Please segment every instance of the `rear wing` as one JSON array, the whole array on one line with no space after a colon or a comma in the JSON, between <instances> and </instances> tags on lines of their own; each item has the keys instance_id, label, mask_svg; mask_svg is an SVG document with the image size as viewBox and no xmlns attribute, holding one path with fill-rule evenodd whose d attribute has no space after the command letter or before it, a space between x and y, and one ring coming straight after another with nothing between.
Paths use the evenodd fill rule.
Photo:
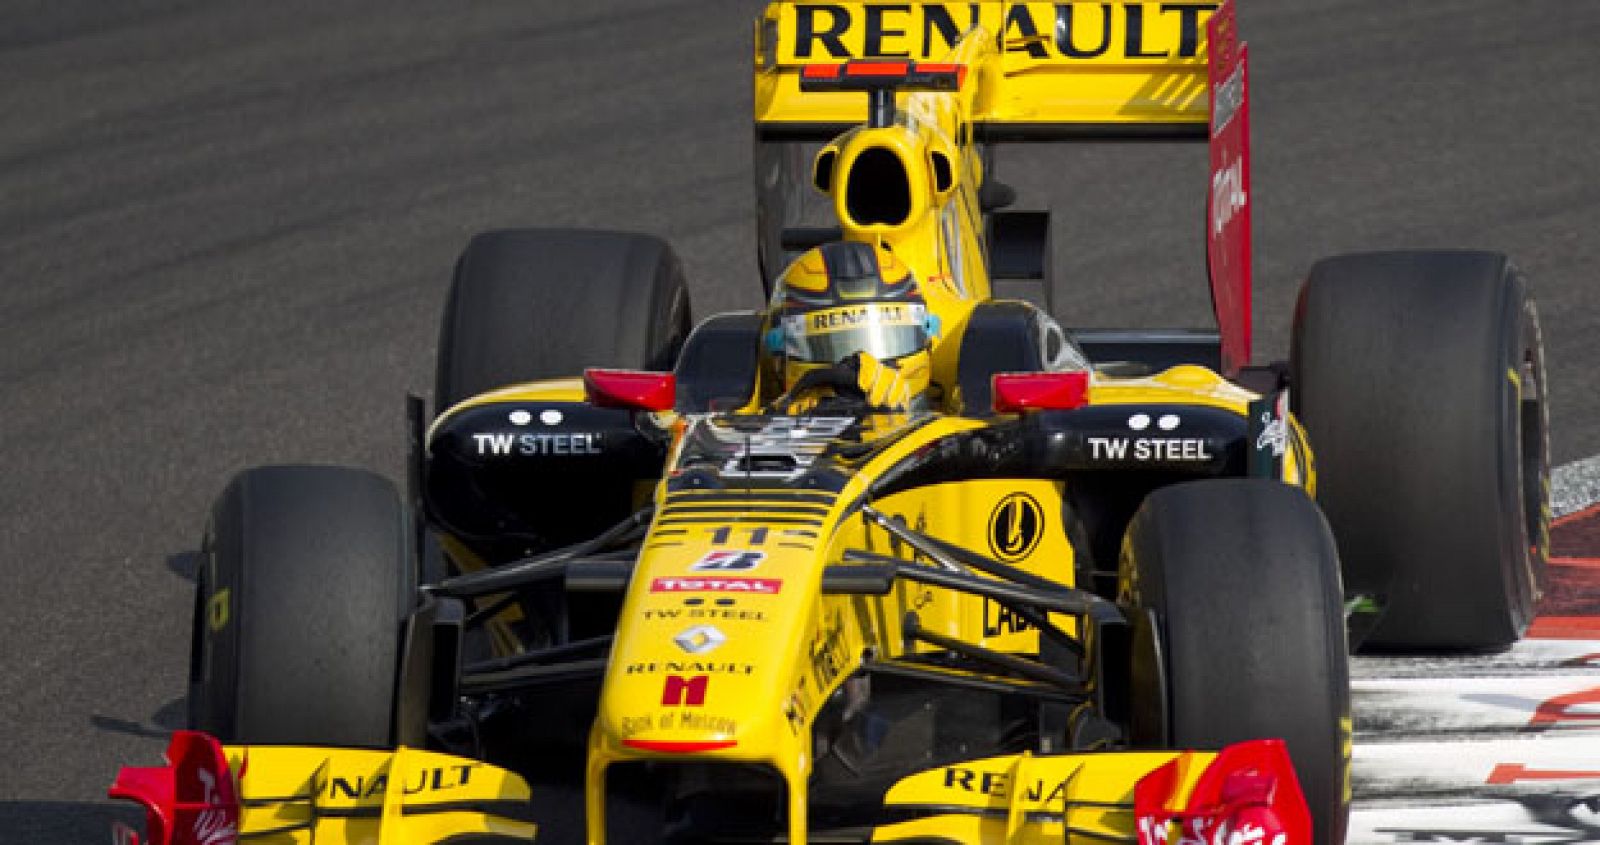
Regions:
<instances>
[{"instance_id":1,"label":"rear wing","mask_svg":"<svg viewBox=\"0 0 1600 845\"><path fill-rule=\"evenodd\" d=\"M994 42L978 73L979 88L970 117L978 141L1048 141L1084 137L1148 136L1206 138L1208 111L1205 41L1207 23L1218 2L1018 2L991 0L887 4L777 0L757 22L755 115L759 134L768 139L829 136L861 122L861 98L838 93L803 92L799 84L802 65L866 58L941 61L971 32Z\"/></svg>"},{"instance_id":2,"label":"rear wing","mask_svg":"<svg viewBox=\"0 0 1600 845\"><path fill-rule=\"evenodd\" d=\"M1239 39L1233 1L1105 2L1101 0L884 3L775 0L756 22L754 114L760 141L826 140L864 121L863 101L858 93L803 84L807 66L836 65L857 59L898 60L913 68L927 62L962 62L955 93L965 119L959 143L1144 138L1207 140L1210 159L1206 228L1208 273L1220 340L1220 370L1235 377L1252 358L1252 284L1247 50Z\"/></svg>"}]
</instances>

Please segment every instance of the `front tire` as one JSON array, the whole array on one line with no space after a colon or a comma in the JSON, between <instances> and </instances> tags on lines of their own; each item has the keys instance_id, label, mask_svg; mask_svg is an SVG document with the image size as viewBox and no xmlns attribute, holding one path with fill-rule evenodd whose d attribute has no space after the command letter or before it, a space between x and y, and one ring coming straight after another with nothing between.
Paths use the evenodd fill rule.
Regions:
<instances>
[{"instance_id":1,"label":"front tire","mask_svg":"<svg viewBox=\"0 0 1600 845\"><path fill-rule=\"evenodd\" d=\"M1137 745L1212 749L1251 738L1281 738L1286 742L1312 815L1317 843L1342 843L1349 805L1350 698L1338 559L1331 535L1317 507L1301 489L1265 479L1217 479L1179 484L1152 492L1135 515L1125 536L1119 571L1119 602L1139 613L1154 611L1164 685L1153 672L1134 671L1132 738Z\"/></svg>"},{"instance_id":2,"label":"front tire","mask_svg":"<svg viewBox=\"0 0 1600 845\"><path fill-rule=\"evenodd\" d=\"M435 406L440 413L466 398L491 389L532 380L580 376L588 366L670 371L691 327L691 307L680 261L667 242L650 235L608 231L521 229L476 234L458 260L441 327L437 358Z\"/></svg>"},{"instance_id":3,"label":"front tire","mask_svg":"<svg viewBox=\"0 0 1600 845\"><path fill-rule=\"evenodd\" d=\"M339 467L277 466L249 469L235 477L216 502L198 576L188 723L229 743L249 743L385 747L391 745L402 623L415 598L416 575L409 545L410 527L398 494L389 480L364 471Z\"/></svg>"},{"instance_id":4,"label":"front tire","mask_svg":"<svg viewBox=\"0 0 1600 845\"><path fill-rule=\"evenodd\" d=\"M577 378L590 366L666 372L674 367L691 327L691 306L679 259L663 239L636 233L580 230L517 229L486 232L474 236L458 260L442 320L437 352L436 415L443 419L462 401L491 390L530 381ZM424 490L429 517L491 564L594 537L640 507L639 481L659 479L659 467L648 460L595 460L592 469L571 464L558 475L523 477L515 468L482 468L432 456L427 463ZM613 427L628 426L628 412L590 410L595 414L610 414Z\"/></svg>"}]
</instances>

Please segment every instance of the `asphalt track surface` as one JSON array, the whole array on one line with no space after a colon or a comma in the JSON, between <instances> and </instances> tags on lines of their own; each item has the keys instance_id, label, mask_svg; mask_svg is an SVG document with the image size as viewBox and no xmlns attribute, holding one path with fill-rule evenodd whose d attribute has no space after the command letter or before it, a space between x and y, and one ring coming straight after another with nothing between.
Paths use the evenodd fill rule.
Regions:
<instances>
[{"instance_id":1,"label":"asphalt track surface","mask_svg":"<svg viewBox=\"0 0 1600 845\"><path fill-rule=\"evenodd\" d=\"M191 588L185 578L210 500L234 471L261 462L344 462L401 475L403 393L429 391L435 330L450 266L471 232L499 226L560 225L638 229L668 236L685 257L698 313L757 306L750 165L749 33L756 2L200 2L193 0L4 0L0 19L0 565L0 841L63 843L102 839L110 810L96 802L119 764L156 762L164 732L180 722ZM1600 98L1600 4L1553 0L1400 3L1389 0L1264 0L1240 4L1253 64L1259 356L1283 355L1295 286L1314 258L1341 251L1412 246L1481 247L1508 251L1530 275L1544 315L1556 461L1600 453L1600 286ZM1008 149L1000 169L1029 205L1057 210L1058 311L1079 325L1201 325L1208 317L1202 258L1203 147Z\"/></svg>"}]
</instances>

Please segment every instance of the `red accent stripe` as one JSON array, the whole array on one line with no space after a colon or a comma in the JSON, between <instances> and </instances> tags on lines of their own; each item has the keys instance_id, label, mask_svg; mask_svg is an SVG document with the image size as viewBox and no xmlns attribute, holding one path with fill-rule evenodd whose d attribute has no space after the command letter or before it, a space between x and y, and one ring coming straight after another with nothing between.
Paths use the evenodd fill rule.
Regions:
<instances>
[{"instance_id":1,"label":"red accent stripe","mask_svg":"<svg viewBox=\"0 0 1600 845\"><path fill-rule=\"evenodd\" d=\"M967 67L958 63L925 63L865 60L855 60L841 64L806 64L801 67L801 79L817 81L834 81L847 77L880 79L887 78L906 78L914 74L953 74L956 78L956 87L960 88L964 83Z\"/></svg>"},{"instance_id":2,"label":"red accent stripe","mask_svg":"<svg viewBox=\"0 0 1600 845\"><path fill-rule=\"evenodd\" d=\"M845 66L840 64L807 64L802 67L802 77L809 79L837 79Z\"/></svg>"},{"instance_id":3,"label":"red accent stripe","mask_svg":"<svg viewBox=\"0 0 1600 845\"><path fill-rule=\"evenodd\" d=\"M964 81L967 68L964 64L954 63L917 63L914 70L919 73L954 73L957 78L957 88L961 87Z\"/></svg>"},{"instance_id":4,"label":"red accent stripe","mask_svg":"<svg viewBox=\"0 0 1600 845\"><path fill-rule=\"evenodd\" d=\"M1600 639L1600 618L1588 617L1540 616L1534 620L1528 632L1529 638L1588 640Z\"/></svg>"},{"instance_id":5,"label":"red accent stripe","mask_svg":"<svg viewBox=\"0 0 1600 845\"><path fill-rule=\"evenodd\" d=\"M1498 764L1491 772L1486 781L1490 785L1510 785L1519 781L1538 780L1583 780L1600 779L1600 771L1588 770L1545 770L1531 769L1522 764Z\"/></svg>"},{"instance_id":6,"label":"red accent stripe","mask_svg":"<svg viewBox=\"0 0 1600 845\"><path fill-rule=\"evenodd\" d=\"M1591 588L1596 572L1600 570L1600 557L1591 556L1598 550L1581 546L1577 538L1566 537L1569 532L1576 531L1586 535L1589 527L1579 528L1579 524L1600 519L1600 501L1577 511L1555 519L1552 523L1553 534L1560 533L1556 545L1566 551L1577 551L1587 556L1572 556L1552 557L1549 562L1552 568L1552 591L1569 593L1576 590L1580 596ZM1600 640L1600 616L1568 616L1542 615L1535 618L1528 632L1529 637L1547 639L1585 640ZM1590 606L1583 602L1563 601L1563 595L1547 595L1544 603L1554 609L1586 610Z\"/></svg>"},{"instance_id":7,"label":"red accent stripe","mask_svg":"<svg viewBox=\"0 0 1600 845\"><path fill-rule=\"evenodd\" d=\"M1600 502L1597 502L1584 508L1557 518L1552 521L1552 528L1562 526L1568 523L1582 520L1589 517L1600 517Z\"/></svg>"},{"instance_id":8,"label":"red accent stripe","mask_svg":"<svg viewBox=\"0 0 1600 845\"><path fill-rule=\"evenodd\" d=\"M737 745L737 740L703 741L676 741L658 740L624 739L623 745L632 748L663 753L692 753L730 748Z\"/></svg>"},{"instance_id":9,"label":"red accent stripe","mask_svg":"<svg viewBox=\"0 0 1600 845\"><path fill-rule=\"evenodd\" d=\"M845 65L846 76L865 77L902 77L908 75L912 65L904 62L850 62Z\"/></svg>"}]
</instances>

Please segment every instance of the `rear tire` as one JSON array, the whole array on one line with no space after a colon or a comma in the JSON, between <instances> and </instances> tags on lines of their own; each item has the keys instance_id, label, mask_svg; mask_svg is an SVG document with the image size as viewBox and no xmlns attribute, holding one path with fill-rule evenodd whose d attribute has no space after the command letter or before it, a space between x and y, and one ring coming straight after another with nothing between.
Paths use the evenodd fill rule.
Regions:
<instances>
[{"instance_id":1,"label":"rear tire","mask_svg":"<svg viewBox=\"0 0 1600 845\"><path fill-rule=\"evenodd\" d=\"M1165 676L1166 728L1135 715L1132 733L1135 744L1210 749L1253 738L1284 738L1313 817L1316 843L1342 843L1349 805L1349 681L1337 553L1322 515L1302 489L1263 479L1219 479L1179 484L1150 493L1131 522L1125 538L1119 574L1119 602L1138 611L1154 610ZM1135 713L1164 692L1150 674L1134 672Z\"/></svg>"},{"instance_id":2,"label":"rear tire","mask_svg":"<svg viewBox=\"0 0 1600 845\"><path fill-rule=\"evenodd\" d=\"M477 393L525 381L579 376L587 366L670 371L691 327L690 301L679 259L665 241L649 235L605 231L525 229L484 232L474 237L458 261L441 328L437 359L436 408L440 412Z\"/></svg>"},{"instance_id":3,"label":"rear tire","mask_svg":"<svg viewBox=\"0 0 1600 845\"><path fill-rule=\"evenodd\" d=\"M277 466L249 469L235 477L215 504L198 579L188 723L226 742L384 747L391 744L401 625L415 598L416 575L409 547L410 526L394 486L382 477L357 469L311 466Z\"/></svg>"},{"instance_id":4,"label":"rear tire","mask_svg":"<svg viewBox=\"0 0 1600 845\"><path fill-rule=\"evenodd\" d=\"M1531 622L1548 555L1548 445L1542 342L1536 309L1520 276L1503 255L1481 252L1395 252L1340 256L1317 263L1302 290L1295 320L1292 360L1295 406L1317 460L1317 497L1337 538L1348 590L1380 598L1387 607L1365 643L1393 649L1489 649L1507 646L1519 638Z\"/></svg>"}]
</instances>

